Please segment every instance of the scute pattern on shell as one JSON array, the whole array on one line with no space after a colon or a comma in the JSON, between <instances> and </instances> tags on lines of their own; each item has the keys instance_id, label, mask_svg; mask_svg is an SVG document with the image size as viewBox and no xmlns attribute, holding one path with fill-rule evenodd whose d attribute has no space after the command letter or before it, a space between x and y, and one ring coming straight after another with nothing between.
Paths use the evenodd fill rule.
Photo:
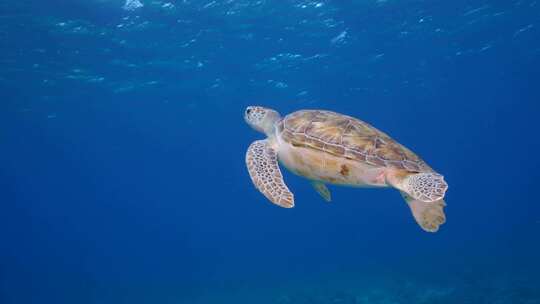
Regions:
<instances>
[{"instance_id":1,"label":"scute pattern on shell","mask_svg":"<svg viewBox=\"0 0 540 304\"><path fill-rule=\"evenodd\" d=\"M283 139L295 146L305 147L320 150L338 156L367 163L374 166L398 168L411 172L432 172L431 168L424 163L418 156L382 132L365 122L349 116L329 111L313 110L301 110L288 115L279 122L278 131Z\"/></svg>"}]
</instances>

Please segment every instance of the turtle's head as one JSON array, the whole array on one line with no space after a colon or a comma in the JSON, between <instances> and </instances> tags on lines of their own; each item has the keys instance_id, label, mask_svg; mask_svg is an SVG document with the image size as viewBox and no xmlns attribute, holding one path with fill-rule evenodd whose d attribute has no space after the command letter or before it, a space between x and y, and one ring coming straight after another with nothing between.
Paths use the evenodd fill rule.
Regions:
<instances>
[{"instance_id":1,"label":"turtle's head","mask_svg":"<svg viewBox=\"0 0 540 304\"><path fill-rule=\"evenodd\" d=\"M254 129L260 132L264 132L267 136L271 136L274 132L275 123L279 121L282 118L278 112L271 109L258 106L250 106L246 108L244 115L245 121Z\"/></svg>"}]
</instances>

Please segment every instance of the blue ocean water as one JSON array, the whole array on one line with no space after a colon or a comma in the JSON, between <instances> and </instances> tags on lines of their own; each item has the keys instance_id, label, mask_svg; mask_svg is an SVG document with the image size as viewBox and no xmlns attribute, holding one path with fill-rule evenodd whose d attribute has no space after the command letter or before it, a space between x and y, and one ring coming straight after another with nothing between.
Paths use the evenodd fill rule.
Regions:
<instances>
[{"instance_id":1,"label":"blue ocean water","mask_svg":"<svg viewBox=\"0 0 540 304\"><path fill-rule=\"evenodd\" d=\"M540 3L536 0L475 1L379 0L282 0L188 0L178 1L144 0L0 1L0 186L0 303L413 303L540 303L540 204L537 193L540 169L538 124L540 104ZM360 118L386 132L417 153L444 177L450 185L446 198L447 222L434 234L421 231L397 190L330 187L334 202L325 203L306 180L284 171L286 182L295 195L296 208L282 209L268 202L252 185L243 158L250 143L265 136L246 125L242 115L247 105L264 105L285 114L301 109L328 109Z\"/></svg>"}]
</instances>

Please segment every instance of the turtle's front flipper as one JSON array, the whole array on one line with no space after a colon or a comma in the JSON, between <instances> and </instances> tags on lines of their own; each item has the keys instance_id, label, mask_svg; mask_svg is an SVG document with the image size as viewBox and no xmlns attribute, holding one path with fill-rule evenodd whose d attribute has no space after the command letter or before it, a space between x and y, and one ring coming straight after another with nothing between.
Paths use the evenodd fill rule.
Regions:
<instances>
[{"instance_id":1,"label":"turtle's front flipper","mask_svg":"<svg viewBox=\"0 0 540 304\"><path fill-rule=\"evenodd\" d=\"M431 202L424 202L413 198L409 195L402 191L401 190L401 194L411 209L413 215L416 221L421 227L424 230L430 232L434 232L438 231L440 225L445 224L446 218L443 209L446 205L443 199L437 201Z\"/></svg>"},{"instance_id":2,"label":"turtle's front flipper","mask_svg":"<svg viewBox=\"0 0 540 304\"><path fill-rule=\"evenodd\" d=\"M246 154L246 164L251 178L257 189L262 193L273 203L285 208L290 208L294 206L294 197L284 182L278 163L276 151L268 145L267 140L259 140L254 142L250 145Z\"/></svg>"},{"instance_id":3,"label":"turtle's front flipper","mask_svg":"<svg viewBox=\"0 0 540 304\"><path fill-rule=\"evenodd\" d=\"M312 181L312 184L315 189L323 198L326 202L331 202L331 194L329 190L325 184L321 182L317 181Z\"/></svg>"}]
</instances>

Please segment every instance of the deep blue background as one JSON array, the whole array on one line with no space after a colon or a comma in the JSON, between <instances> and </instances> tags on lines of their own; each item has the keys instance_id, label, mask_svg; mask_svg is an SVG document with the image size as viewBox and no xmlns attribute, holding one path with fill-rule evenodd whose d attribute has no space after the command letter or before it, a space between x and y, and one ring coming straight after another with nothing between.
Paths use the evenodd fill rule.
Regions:
<instances>
[{"instance_id":1,"label":"deep blue background","mask_svg":"<svg viewBox=\"0 0 540 304\"><path fill-rule=\"evenodd\" d=\"M286 303L281 294L295 294L295 286L312 286L302 295L305 299L320 297L319 291L339 282L381 281L373 287L391 291L393 278L409 282L412 295L435 286L453 288L444 298L451 302L539 303L540 205L537 194L540 167L538 126L540 93L540 3L533 0L511 1L200 1L152 2L135 11L122 10L123 1L86 1L1 1L0 8L0 297L1 303L239 303L249 295L258 302ZM397 191L331 187L334 202L327 204L314 192L308 182L285 171L286 182L296 195L296 207L287 211L270 204L252 185L244 165L244 152L251 142L264 136L251 130L242 119L245 106L261 104L286 114L303 108L320 108L346 113L374 124L417 153L449 181L447 222L436 235L421 231ZM215 294L220 300L205 300Z\"/></svg>"}]
</instances>

